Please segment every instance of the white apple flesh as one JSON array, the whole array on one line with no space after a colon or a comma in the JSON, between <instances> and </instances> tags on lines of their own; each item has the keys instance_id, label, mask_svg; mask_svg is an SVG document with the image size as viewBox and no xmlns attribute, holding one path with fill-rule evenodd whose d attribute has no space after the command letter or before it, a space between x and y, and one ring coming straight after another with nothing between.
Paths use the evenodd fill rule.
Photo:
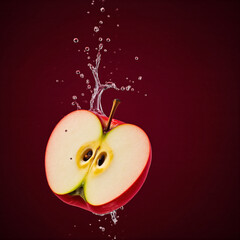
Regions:
<instances>
[{"instance_id":1,"label":"white apple flesh","mask_svg":"<svg viewBox=\"0 0 240 240\"><path fill-rule=\"evenodd\" d=\"M116 120L112 120L114 127L105 133L103 128L107 118L95 115L94 113L84 110L77 110L67 115L57 124L50 137L46 148L45 163L46 174L49 185L53 192L63 201L71 205L77 206L96 213L105 213L110 212L120 207L128 202L137 192L141 187L144 182L147 175L151 160L151 146L148 137L142 129L132 124L125 124Z\"/></svg>"}]
</instances>

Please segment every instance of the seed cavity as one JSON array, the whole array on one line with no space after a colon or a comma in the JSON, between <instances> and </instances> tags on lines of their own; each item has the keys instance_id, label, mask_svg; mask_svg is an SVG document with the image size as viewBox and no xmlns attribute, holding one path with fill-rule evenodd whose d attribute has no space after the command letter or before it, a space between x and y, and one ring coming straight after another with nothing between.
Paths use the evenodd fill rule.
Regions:
<instances>
[{"instance_id":1,"label":"seed cavity","mask_svg":"<svg viewBox=\"0 0 240 240\"><path fill-rule=\"evenodd\" d=\"M85 160L85 162L88 161L90 159L93 153L93 151L91 149L87 149L84 153L82 158L84 162Z\"/></svg>"},{"instance_id":2,"label":"seed cavity","mask_svg":"<svg viewBox=\"0 0 240 240\"><path fill-rule=\"evenodd\" d=\"M104 151L103 154L102 152L98 160L98 166L101 166L105 161L107 155Z\"/></svg>"}]
</instances>

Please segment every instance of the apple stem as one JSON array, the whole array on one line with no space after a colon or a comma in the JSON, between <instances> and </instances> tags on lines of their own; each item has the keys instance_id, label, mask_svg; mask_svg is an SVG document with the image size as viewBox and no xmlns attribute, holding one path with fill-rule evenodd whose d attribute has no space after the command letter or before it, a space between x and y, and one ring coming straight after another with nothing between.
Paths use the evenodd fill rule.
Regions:
<instances>
[{"instance_id":1,"label":"apple stem","mask_svg":"<svg viewBox=\"0 0 240 240\"><path fill-rule=\"evenodd\" d=\"M119 99L114 99L112 107L108 120L107 126L105 130L105 132L109 131L112 119L116 110L118 106L121 102Z\"/></svg>"}]
</instances>

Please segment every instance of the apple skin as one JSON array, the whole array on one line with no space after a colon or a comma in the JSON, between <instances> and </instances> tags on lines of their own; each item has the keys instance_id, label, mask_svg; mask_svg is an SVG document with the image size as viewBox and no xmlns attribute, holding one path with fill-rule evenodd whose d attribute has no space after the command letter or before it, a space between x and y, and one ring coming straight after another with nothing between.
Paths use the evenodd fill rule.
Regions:
<instances>
[{"instance_id":1,"label":"apple skin","mask_svg":"<svg viewBox=\"0 0 240 240\"><path fill-rule=\"evenodd\" d=\"M151 164L152 154L152 149L149 141L150 152L148 160L145 167L140 175L132 185L123 193L118 197L111 201L105 204L99 206L95 206L88 204L90 203L85 202L81 196L73 196L69 194L60 195L55 193L54 193L59 199L68 204L77 207L79 207L86 210L96 214L105 214L117 209L121 207L131 200L136 194L140 189L145 181L146 178ZM103 129L106 127L108 121L108 117L101 115L97 114L93 112L99 119L102 125ZM112 129L119 125L124 124L124 122L114 119L112 119L111 126L110 130L111 129Z\"/></svg>"}]
</instances>

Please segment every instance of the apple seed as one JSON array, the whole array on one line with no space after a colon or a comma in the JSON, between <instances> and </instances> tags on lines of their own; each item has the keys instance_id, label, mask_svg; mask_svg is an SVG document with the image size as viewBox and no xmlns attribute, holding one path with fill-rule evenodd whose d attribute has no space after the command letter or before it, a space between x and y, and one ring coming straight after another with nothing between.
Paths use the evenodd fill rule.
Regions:
<instances>
[{"instance_id":1,"label":"apple seed","mask_svg":"<svg viewBox=\"0 0 240 240\"><path fill-rule=\"evenodd\" d=\"M98 166L101 166L104 162L106 157L106 153L103 153L99 159L98 162Z\"/></svg>"},{"instance_id":2,"label":"apple seed","mask_svg":"<svg viewBox=\"0 0 240 240\"><path fill-rule=\"evenodd\" d=\"M93 153L91 149L87 151L84 155L83 159L84 161L88 161L91 157Z\"/></svg>"}]
</instances>

